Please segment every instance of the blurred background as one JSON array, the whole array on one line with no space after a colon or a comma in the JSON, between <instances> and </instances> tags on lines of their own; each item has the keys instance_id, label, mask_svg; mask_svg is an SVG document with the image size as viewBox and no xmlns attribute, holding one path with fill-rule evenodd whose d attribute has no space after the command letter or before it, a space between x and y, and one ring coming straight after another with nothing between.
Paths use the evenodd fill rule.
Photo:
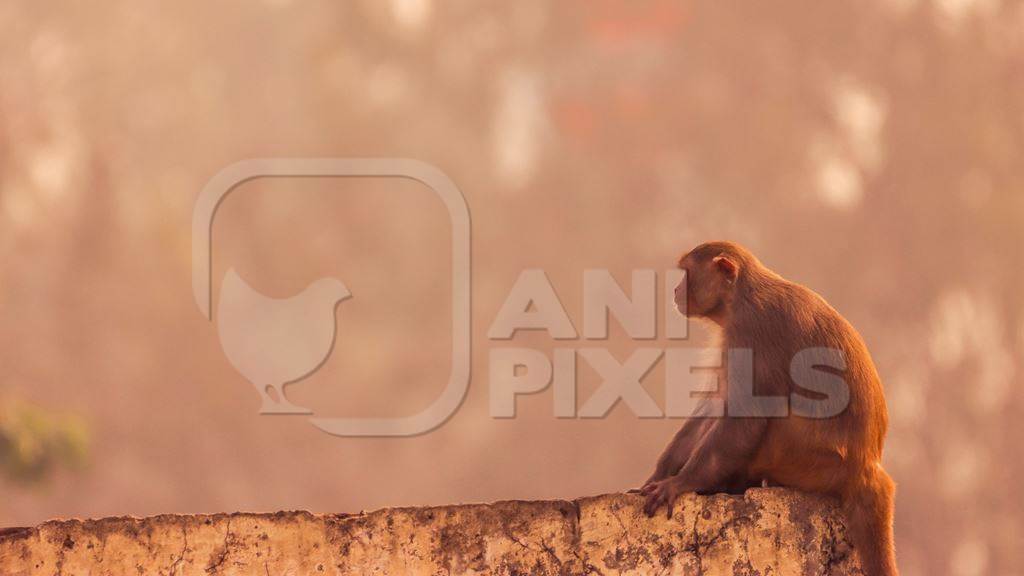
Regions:
<instances>
[{"instance_id":1,"label":"blurred background","mask_svg":"<svg viewBox=\"0 0 1024 576\"><path fill-rule=\"evenodd\" d=\"M769 267L820 292L864 334L885 383L891 422L885 463L898 485L896 532L899 561L904 575L1022 574L1023 542L1024 338L1024 3L1016 0L717 1L477 2L414 0L327 2L2 2L0 15L0 526L30 525L49 518L303 508L323 512L506 499L571 498L639 486L680 421L637 418L621 404L604 420L554 419L551 391L520 398L516 420L488 418L488 353L494 345L540 348L593 346L522 332L511 342L488 342L487 329L521 269L543 268L579 331L583 269L607 268L627 287L632 268L670 269L679 255L704 239L732 239L748 245ZM433 163L453 178L467 199L473 220L473 383L462 409L436 432L405 439L335 438L296 416L260 416L256 390L225 360L215 324L204 320L191 297L191 220L193 203L206 180L231 161L262 156L413 157ZM354 295L338 309L338 346L321 371L287 389L291 399L323 416L397 416L421 411L446 384L449 367L451 238L446 211L428 189L408 181L284 179L243 184L218 212L213 239L214 318L221 279L229 267L265 295L289 297L324 275L341 278ZM692 341L630 341L613 321L608 346L622 359L639 346L700 346L704 334L695 327ZM663 363L644 380L653 397L663 398ZM601 382L580 362L581 401Z\"/></svg>"}]
</instances>

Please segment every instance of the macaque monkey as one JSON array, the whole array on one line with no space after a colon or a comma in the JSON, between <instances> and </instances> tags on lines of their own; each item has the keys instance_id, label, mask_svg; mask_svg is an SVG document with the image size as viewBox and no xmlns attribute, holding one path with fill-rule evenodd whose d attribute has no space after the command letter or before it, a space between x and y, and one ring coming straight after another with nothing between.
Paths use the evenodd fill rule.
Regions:
<instances>
[{"instance_id":1,"label":"macaque monkey","mask_svg":"<svg viewBox=\"0 0 1024 576\"><path fill-rule=\"evenodd\" d=\"M709 320L721 328L722 350L751 350L753 395L821 399L816 379L842 378L847 394L845 409L825 417L793 414L783 417L730 417L730 366L725 360L719 379L719 392L725 399L725 417L689 418L667 447L640 493L646 496L645 512L652 516L663 504L671 517L673 502L685 492L739 492L763 482L839 497L846 516L850 538L867 576L895 576L897 572L892 531L894 483L880 465L888 417L880 380L866 346L854 328L819 295L770 271L748 250L731 242L713 242L700 245L679 260L687 276L676 290L675 305L689 316ZM814 365L811 380L794 381L791 363L799 352L810 349L828 349L842 356L839 365Z\"/></svg>"}]
</instances>

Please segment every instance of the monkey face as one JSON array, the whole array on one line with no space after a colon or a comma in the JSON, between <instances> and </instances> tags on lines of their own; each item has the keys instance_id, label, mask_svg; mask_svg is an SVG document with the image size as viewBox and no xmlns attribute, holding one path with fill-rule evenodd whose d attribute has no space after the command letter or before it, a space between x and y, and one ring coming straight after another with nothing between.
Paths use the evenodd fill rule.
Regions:
<instances>
[{"instance_id":1,"label":"monkey face","mask_svg":"<svg viewBox=\"0 0 1024 576\"><path fill-rule=\"evenodd\" d=\"M736 259L720 253L709 253L704 245L681 257L678 266L687 274L675 291L675 303L679 311L690 317L707 318L718 321L727 313L738 273Z\"/></svg>"}]
</instances>

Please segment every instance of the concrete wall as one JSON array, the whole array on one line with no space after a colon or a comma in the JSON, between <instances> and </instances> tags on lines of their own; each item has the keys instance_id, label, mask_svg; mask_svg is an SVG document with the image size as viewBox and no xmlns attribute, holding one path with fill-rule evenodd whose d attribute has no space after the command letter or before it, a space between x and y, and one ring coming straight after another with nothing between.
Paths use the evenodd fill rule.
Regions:
<instances>
[{"instance_id":1,"label":"concrete wall","mask_svg":"<svg viewBox=\"0 0 1024 576\"><path fill-rule=\"evenodd\" d=\"M509 502L424 508L398 508L358 514L312 514L307 512L251 513L51 521L34 528L0 530L0 575L113 574L117 575L174 574L444 574L722 574L752 576L860 574L833 502L780 489L756 489L743 496L686 496L677 504L674 519L644 517L640 496L615 494L569 501Z\"/></svg>"}]
</instances>

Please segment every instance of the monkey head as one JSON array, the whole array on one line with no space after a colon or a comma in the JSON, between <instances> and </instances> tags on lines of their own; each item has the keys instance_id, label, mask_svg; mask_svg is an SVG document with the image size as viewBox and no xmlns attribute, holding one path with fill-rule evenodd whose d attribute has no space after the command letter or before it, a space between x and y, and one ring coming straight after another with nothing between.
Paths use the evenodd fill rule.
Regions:
<instances>
[{"instance_id":1,"label":"monkey head","mask_svg":"<svg viewBox=\"0 0 1024 576\"><path fill-rule=\"evenodd\" d=\"M690 317L705 318L720 323L728 317L738 281L745 272L750 261L748 252L738 245L728 242L711 242L700 245L681 257L677 266L686 272L686 277L675 290L675 303L678 310Z\"/></svg>"}]
</instances>

